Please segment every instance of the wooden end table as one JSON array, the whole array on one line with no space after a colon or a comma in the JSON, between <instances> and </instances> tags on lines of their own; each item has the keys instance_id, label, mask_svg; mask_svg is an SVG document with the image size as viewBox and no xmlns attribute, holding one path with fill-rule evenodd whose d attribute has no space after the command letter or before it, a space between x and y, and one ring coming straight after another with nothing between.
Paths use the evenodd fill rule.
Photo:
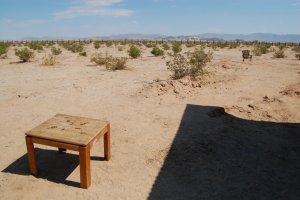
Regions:
<instances>
[{"instance_id":1,"label":"wooden end table","mask_svg":"<svg viewBox=\"0 0 300 200\"><path fill-rule=\"evenodd\" d=\"M110 158L110 126L109 122L93 119L81 117L72 116L61 114L57 114L52 118L46 121L33 129L29 131L25 134L28 156L30 172L32 175L37 176L38 174L34 150L34 143L46 145L56 147L61 151L71 150L79 152L80 168L80 187L87 189L91 184L90 157L90 150L92 146L94 141L99 139L104 136L104 149L105 159L108 161Z\"/></svg>"}]
</instances>

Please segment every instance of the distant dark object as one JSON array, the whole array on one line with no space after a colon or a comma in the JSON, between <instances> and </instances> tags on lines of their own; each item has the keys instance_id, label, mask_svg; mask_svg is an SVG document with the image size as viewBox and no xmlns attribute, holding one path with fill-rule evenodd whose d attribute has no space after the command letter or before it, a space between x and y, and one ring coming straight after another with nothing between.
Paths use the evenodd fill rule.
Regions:
<instances>
[{"instance_id":1,"label":"distant dark object","mask_svg":"<svg viewBox=\"0 0 300 200\"><path fill-rule=\"evenodd\" d=\"M242 53L243 61L244 63L244 59L250 59L251 62L252 58L252 55L250 54L250 50L243 50Z\"/></svg>"}]
</instances>

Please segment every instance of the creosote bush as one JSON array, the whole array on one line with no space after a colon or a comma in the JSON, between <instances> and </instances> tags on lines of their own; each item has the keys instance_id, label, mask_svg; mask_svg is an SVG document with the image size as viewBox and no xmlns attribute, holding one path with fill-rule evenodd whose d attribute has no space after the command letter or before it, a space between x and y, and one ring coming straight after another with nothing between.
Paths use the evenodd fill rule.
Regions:
<instances>
[{"instance_id":1,"label":"creosote bush","mask_svg":"<svg viewBox=\"0 0 300 200\"><path fill-rule=\"evenodd\" d=\"M166 43L165 42L162 46L165 51L169 50L170 48L170 46Z\"/></svg>"},{"instance_id":2,"label":"creosote bush","mask_svg":"<svg viewBox=\"0 0 300 200\"><path fill-rule=\"evenodd\" d=\"M99 49L101 46L101 42L99 41L95 41L94 43L94 47L95 49Z\"/></svg>"},{"instance_id":3,"label":"creosote bush","mask_svg":"<svg viewBox=\"0 0 300 200\"><path fill-rule=\"evenodd\" d=\"M34 56L34 52L29 50L28 48L24 48L22 49L15 49L15 55L18 56L21 61L26 62L33 58Z\"/></svg>"},{"instance_id":4,"label":"creosote bush","mask_svg":"<svg viewBox=\"0 0 300 200\"><path fill-rule=\"evenodd\" d=\"M164 51L158 47L157 46L153 48L151 52L154 56L163 56L164 55Z\"/></svg>"},{"instance_id":5,"label":"creosote bush","mask_svg":"<svg viewBox=\"0 0 300 200\"><path fill-rule=\"evenodd\" d=\"M128 51L129 56L132 58L137 58L141 56L141 50L137 47L133 45L133 47L132 45Z\"/></svg>"},{"instance_id":6,"label":"creosote bush","mask_svg":"<svg viewBox=\"0 0 300 200\"><path fill-rule=\"evenodd\" d=\"M52 46L51 51L53 55L58 55L62 53L62 50L59 48L53 47Z\"/></svg>"},{"instance_id":7,"label":"creosote bush","mask_svg":"<svg viewBox=\"0 0 300 200\"><path fill-rule=\"evenodd\" d=\"M262 56L260 55L265 54L269 52L269 46L267 45L261 44L263 45L255 45L255 46L252 52L253 52L255 56Z\"/></svg>"},{"instance_id":8,"label":"creosote bush","mask_svg":"<svg viewBox=\"0 0 300 200\"><path fill-rule=\"evenodd\" d=\"M78 42L66 42L62 43L62 46L66 49L74 53L78 53L83 51L84 48L82 43Z\"/></svg>"},{"instance_id":9,"label":"creosote bush","mask_svg":"<svg viewBox=\"0 0 300 200\"><path fill-rule=\"evenodd\" d=\"M106 55L105 57L100 54L96 54L91 58L91 62L97 63L95 64L102 66L100 65L105 65L106 69L111 70L121 70L126 68L127 57L126 59L125 57L117 58L112 56L108 56Z\"/></svg>"},{"instance_id":10,"label":"creosote bush","mask_svg":"<svg viewBox=\"0 0 300 200\"><path fill-rule=\"evenodd\" d=\"M8 43L0 42L0 56L7 53L7 52L9 45Z\"/></svg>"},{"instance_id":11,"label":"creosote bush","mask_svg":"<svg viewBox=\"0 0 300 200\"><path fill-rule=\"evenodd\" d=\"M49 54L48 56L43 57L42 64L43 65L48 66L52 66L56 64L56 59L53 55Z\"/></svg>"},{"instance_id":12,"label":"creosote bush","mask_svg":"<svg viewBox=\"0 0 300 200\"><path fill-rule=\"evenodd\" d=\"M174 42L172 45L172 49L174 54L176 54L182 51L181 43L177 42Z\"/></svg>"},{"instance_id":13,"label":"creosote bush","mask_svg":"<svg viewBox=\"0 0 300 200\"><path fill-rule=\"evenodd\" d=\"M86 52L80 52L79 55L81 56L85 56L86 58L87 54Z\"/></svg>"},{"instance_id":14,"label":"creosote bush","mask_svg":"<svg viewBox=\"0 0 300 200\"><path fill-rule=\"evenodd\" d=\"M297 53L300 53L300 46L295 46L297 47L293 47L292 50L293 51Z\"/></svg>"},{"instance_id":15,"label":"creosote bush","mask_svg":"<svg viewBox=\"0 0 300 200\"><path fill-rule=\"evenodd\" d=\"M172 60L167 62L166 65L167 65L169 70L173 72L173 78L175 79L179 79L189 75L190 77L194 79L195 78L203 73L203 69L207 63L211 61L212 57L212 53L211 52L205 53L203 49L196 49L191 53L186 56L183 55L179 53L175 54L173 54L173 56Z\"/></svg>"},{"instance_id":16,"label":"creosote bush","mask_svg":"<svg viewBox=\"0 0 300 200\"><path fill-rule=\"evenodd\" d=\"M282 58L286 57L284 53L284 50L279 50L275 52L273 56L275 58Z\"/></svg>"}]
</instances>

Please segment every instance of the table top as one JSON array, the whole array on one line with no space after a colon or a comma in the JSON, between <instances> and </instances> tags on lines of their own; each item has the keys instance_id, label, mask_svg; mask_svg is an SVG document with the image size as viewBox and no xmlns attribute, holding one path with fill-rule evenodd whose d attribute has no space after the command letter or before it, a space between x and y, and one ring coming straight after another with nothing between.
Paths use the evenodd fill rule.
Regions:
<instances>
[{"instance_id":1,"label":"table top","mask_svg":"<svg viewBox=\"0 0 300 200\"><path fill-rule=\"evenodd\" d=\"M70 144L85 146L93 140L106 129L109 122L96 119L75 116L71 116L62 114L57 114L55 116L29 131L25 133L25 135L39 138L46 139L58 142L62 142Z\"/></svg>"}]
</instances>

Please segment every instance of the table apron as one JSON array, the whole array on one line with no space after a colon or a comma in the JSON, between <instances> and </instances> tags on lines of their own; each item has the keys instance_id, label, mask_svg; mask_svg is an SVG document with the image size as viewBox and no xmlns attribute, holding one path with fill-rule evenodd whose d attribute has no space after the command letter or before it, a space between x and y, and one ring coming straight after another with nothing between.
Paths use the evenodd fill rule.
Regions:
<instances>
[{"instance_id":1,"label":"table apron","mask_svg":"<svg viewBox=\"0 0 300 200\"><path fill-rule=\"evenodd\" d=\"M76 151L79 151L79 148L82 146L78 145L68 144L66 143L54 141L40 138L30 136L28 136L32 138L32 142L35 143L49 146L65 149Z\"/></svg>"}]
</instances>

